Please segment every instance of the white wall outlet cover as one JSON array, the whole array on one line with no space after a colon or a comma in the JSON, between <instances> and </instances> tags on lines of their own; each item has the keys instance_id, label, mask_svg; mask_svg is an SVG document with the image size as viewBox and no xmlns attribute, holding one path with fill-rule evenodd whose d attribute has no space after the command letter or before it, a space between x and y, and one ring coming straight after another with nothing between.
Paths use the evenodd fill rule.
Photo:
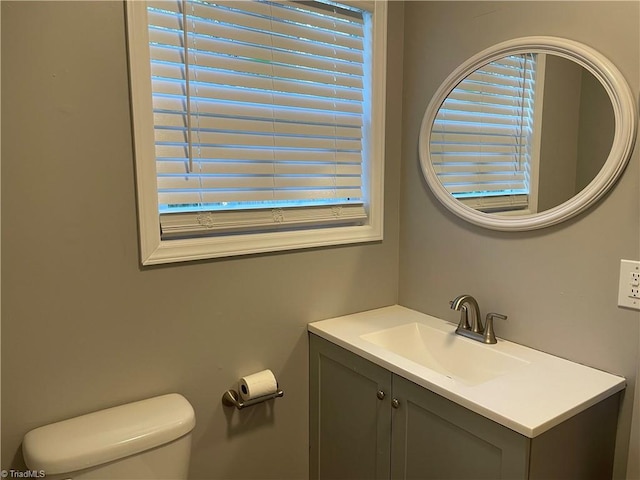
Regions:
<instances>
[{"instance_id":1,"label":"white wall outlet cover","mask_svg":"<svg viewBox=\"0 0 640 480\"><path fill-rule=\"evenodd\" d=\"M623 307L640 310L640 261L625 260L623 258L620 263L619 289L618 296L618 306Z\"/></svg>"}]
</instances>

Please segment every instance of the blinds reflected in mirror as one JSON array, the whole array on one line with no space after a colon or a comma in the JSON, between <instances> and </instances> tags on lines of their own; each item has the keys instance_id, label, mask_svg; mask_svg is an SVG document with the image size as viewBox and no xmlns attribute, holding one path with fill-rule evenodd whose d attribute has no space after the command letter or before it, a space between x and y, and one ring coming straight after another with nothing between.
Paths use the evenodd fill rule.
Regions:
<instances>
[{"instance_id":1,"label":"blinds reflected in mirror","mask_svg":"<svg viewBox=\"0 0 640 480\"><path fill-rule=\"evenodd\" d=\"M487 211L529 208L532 170L537 154L534 139L534 115L536 76L536 54L523 54L505 57L479 68L459 83L443 102L434 121L430 138L431 161L438 178L453 196L476 208Z\"/></svg>"}]
</instances>

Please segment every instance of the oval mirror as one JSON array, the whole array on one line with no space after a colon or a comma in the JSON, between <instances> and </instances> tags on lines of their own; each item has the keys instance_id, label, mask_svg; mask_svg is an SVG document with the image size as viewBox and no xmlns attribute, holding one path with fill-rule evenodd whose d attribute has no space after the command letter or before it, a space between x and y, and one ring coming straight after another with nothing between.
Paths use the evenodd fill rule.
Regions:
<instances>
[{"instance_id":1,"label":"oval mirror","mask_svg":"<svg viewBox=\"0 0 640 480\"><path fill-rule=\"evenodd\" d=\"M457 68L438 89L426 110L421 127L419 151L422 170L429 186L438 199L453 213L475 224L496 230L515 231L543 228L573 217L598 200L618 179L630 158L636 138L636 106L630 89L622 75L608 59L592 48L574 41L553 37L525 37L501 43L479 53Z\"/></svg>"}]
</instances>

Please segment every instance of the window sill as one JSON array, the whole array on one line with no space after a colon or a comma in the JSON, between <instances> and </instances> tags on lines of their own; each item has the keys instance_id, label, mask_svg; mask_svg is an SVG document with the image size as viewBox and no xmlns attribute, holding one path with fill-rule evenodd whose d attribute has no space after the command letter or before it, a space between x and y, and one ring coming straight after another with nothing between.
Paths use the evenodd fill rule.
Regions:
<instances>
[{"instance_id":1,"label":"window sill","mask_svg":"<svg viewBox=\"0 0 640 480\"><path fill-rule=\"evenodd\" d=\"M153 265L243 255L346 244L379 241L383 240L382 224L379 225L370 225L328 228L320 230L315 230L288 232L275 232L256 234L251 234L172 240L161 240L158 236L141 246L142 265Z\"/></svg>"}]
</instances>

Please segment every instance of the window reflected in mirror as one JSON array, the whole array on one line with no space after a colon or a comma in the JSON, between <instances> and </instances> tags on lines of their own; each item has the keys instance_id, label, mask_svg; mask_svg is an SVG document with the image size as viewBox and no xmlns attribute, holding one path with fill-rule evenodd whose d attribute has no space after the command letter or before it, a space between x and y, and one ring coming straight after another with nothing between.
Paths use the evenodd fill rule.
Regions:
<instances>
[{"instance_id":1,"label":"window reflected in mirror","mask_svg":"<svg viewBox=\"0 0 640 480\"><path fill-rule=\"evenodd\" d=\"M431 162L440 182L454 198L479 211L490 213L527 214L540 212L564 203L588 185L602 168L612 147L615 128L614 113L610 98L601 84L592 74L577 63L557 55L527 53L504 57L480 67L457 84L442 103L433 123L430 138Z\"/></svg>"}]
</instances>

